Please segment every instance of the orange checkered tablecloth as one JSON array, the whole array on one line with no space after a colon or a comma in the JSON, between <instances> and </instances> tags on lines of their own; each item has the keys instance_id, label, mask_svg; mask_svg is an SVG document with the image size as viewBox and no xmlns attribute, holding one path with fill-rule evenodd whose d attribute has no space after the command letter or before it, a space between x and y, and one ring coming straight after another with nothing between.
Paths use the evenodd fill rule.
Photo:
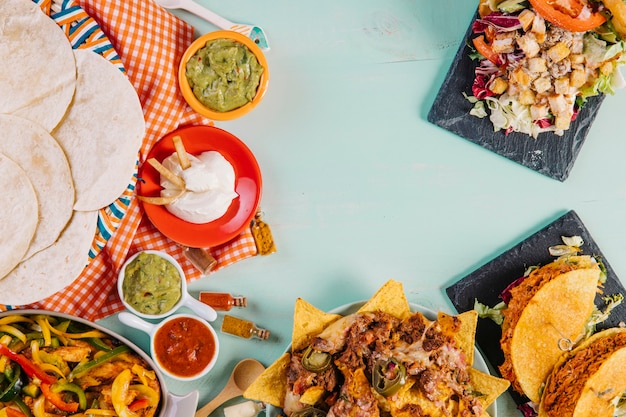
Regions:
<instances>
[{"instance_id":1,"label":"orange checkered tablecloth","mask_svg":"<svg viewBox=\"0 0 626 417\"><path fill-rule=\"evenodd\" d=\"M146 134L140 153L140 164L159 138L182 125L212 123L190 109L179 92L177 81L177 70L179 61L186 48L194 39L194 30L192 26L174 16L150 0L76 0L78 4L97 22L119 55L130 80L137 91L143 107L146 124ZM189 281L199 278L200 274L184 256L179 246L156 230L144 215L136 199L132 198L118 228L99 254L94 258L79 277L66 289L32 305L19 307L47 309L77 315L90 320L97 320L123 309L116 290L117 274L125 260L132 254L145 249L163 250L169 253L181 263ZM256 246L250 230L246 229L239 237L224 245L210 249L217 262L216 270L257 254Z\"/></svg>"}]
</instances>

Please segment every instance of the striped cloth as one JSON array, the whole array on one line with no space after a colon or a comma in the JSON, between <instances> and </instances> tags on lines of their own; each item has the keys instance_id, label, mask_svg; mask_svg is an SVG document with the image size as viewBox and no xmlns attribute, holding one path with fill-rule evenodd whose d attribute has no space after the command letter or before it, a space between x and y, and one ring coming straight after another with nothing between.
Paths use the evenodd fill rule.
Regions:
<instances>
[{"instance_id":1,"label":"striped cloth","mask_svg":"<svg viewBox=\"0 0 626 417\"><path fill-rule=\"evenodd\" d=\"M96 48L105 47L105 42L86 26L84 31L71 31L70 25L73 19L82 19L90 16L115 48L103 53L119 54L120 62L137 92L143 108L146 122L146 135L139 153L140 164L160 137L182 125L212 123L190 110L178 90L177 77L178 63L187 46L194 40L194 28L172 15L150 0L41 0L40 7L55 7L55 2L76 2L88 16L82 15L80 10L67 14L67 27L62 26L70 39L80 43L82 47ZM116 290L117 275L121 266L129 256L141 250L150 249L166 251L181 263L189 281L199 278L201 274L184 258L180 246L157 231L146 218L133 195L131 190L121 197L122 204L120 209L127 211L117 224L101 225L116 231L102 241L104 245L79 277L66 289L32 305L19 308L42 308L76 315L91 320L97 320L123 309ZM246 229L239 237L219 247L211 248L211 253L217 260L216 270L257 254L255 243L250 230Z\"/></svg>"}]
</instances>

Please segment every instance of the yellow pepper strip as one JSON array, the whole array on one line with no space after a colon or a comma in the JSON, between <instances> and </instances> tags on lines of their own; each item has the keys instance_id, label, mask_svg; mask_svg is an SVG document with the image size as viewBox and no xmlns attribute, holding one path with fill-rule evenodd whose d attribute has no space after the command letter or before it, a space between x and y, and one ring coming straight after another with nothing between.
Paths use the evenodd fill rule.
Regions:
<instances>
[{"instance_id":1,"label":"yellow pepper strip","mask_svg":"<svg viewBox=\"0 0 626 417\"><path fill-rule=\"evenodd\" d=\"M31 319L21 315L9 315L2 318L0 318L0 325L11 324L17 323L20 322L26 322L30 323L34 322Z\"/></svg>"},{"instance_id":2,"label":"yellow pepper strip","mask_svg":"<svg viewBox=\"0 0 626 417\"><path fill-rule=\"evenodd\" d=\"M41 331L43 336L44 342L44 346L50 346L51 344L51 334L50 327L51 327L49 323L44 317L40 316L38 316L35 320L37 324L41 327Z\"/></svg>"},{"instance_id":3,"label":"yellow pepper strip","mask_svg":"<svg viewBox=\"0 0 626 417\"><path fill-rule=\"evenodd\" d=\"M130 385L129 390L133 390L139 392L141 398L146 398L150 406L154 407L158 405L159 401L159 394L153 389L145 385L137 384L133 384L135 385Z\"/></svg>"},{"instance_id":4,"label":"yellow pepper strip","mask_svg":"<svg viewBox=\"0 0 626 417\"><path fill-rule=\"evenodd\" d=\"M136 417L137 414L129 410L126 403L128 396L128 392L132 378L132 374L130 369L124 369L114 380L111 387L111 399L113 406L119 417Z\"/></svg>"},{"instance_id":5,"label":"yellow pepper strip","mask_svg":"<svg viewBox=\"0 0 626 417\"><path fill-rule=\"evenodd\" d=\"M152 380L156 380L156 375L154 371L149 371L143 367L137 364L133 364L132 369L133 373L136 374L142 383L143 384L149 386L148 379Z\"/></svg>"},{"instance_id":6,"label":"yellow pepper strip","mask_svg":"<svg viewBox=\"0 0 626 417\"><path fill-rule=\"evenodd\" d=\"M5 370L9 360L9 358L5 356L0 356L0 373L3 373ZM0 344L5 345L3 346L8 346L11 341L12 341L12 337L8 335L3 335L0 339Z\"/></svg>"},{"instance_id":7,"label":"yellow pepper strip","mask_svg":"<svg viewBox=\"0 0 626 417\"><path fill-rule=\"evenodd\" d=\"M31 351L32 361L37 364L39 364L42 362L39 353L40 352L39 347L39 342L36 340L32 340L30 345L31 349Z\"/></svg>"},{"instance_id":8,"label":"yellow pepper strip","mask_svg":"<svg viewBox=\"0 0 626 417\"><path fill-rule=\"evenodd\" d=\"M33 402L33 406L32 410L33 414L34 417L55 417L55 415L46 412L45 409L45 396L41 395Z\"/></svg>"},{"instance_id":9,"label":"yellow pepper strip","mask_svg":"<svg viewBox=\"0 0 626 417\"><path fill-rule=\"evenodd\" d=\"M102 332L97 330L93 330L81 333L69 333L59 330L54 327L50 325L47 318L45 318L51 332L61 337L72 339L78 339L94 337L98 337L101 338L109 336Z\"/></svg>"},{"instance_id":10,"label":"yellow pepper strip","mask_svg":"<svg viewBox=\"0 0 626 417\"><path fill-rule=\"evenodd\" d=\"M26 343L27 340L26 335L17 328L13 326L6 324L0 324L0 332L6 333L18 339L23 343Z\"/></svg>"},{"instance_id":11,"label":"yellow pepper strip","mask_svg":"<svg viewBox=\"0 0 626 417\"><path fill-rule=\"evenodd\" d=\"M48 363L44 363L41 358L40 352L39 345L38 341L34 340L31 343L31 349L32 361L40 367L43 370L47 372L53 372L60 376L61 378L65 378L66 376L58 367Z\"/></svg>"},{"instance_id":12,"label":"yellow pepper strip","mask_svg":"<svg viewBox=\"0 0 626 417\"><path fill-rule=\"evenodd\" d=\"M114 410L96 409L86 409L84 413L85 416L93 415L102 416L116 416L117 414Z\"/></svg>"}]
</instances>

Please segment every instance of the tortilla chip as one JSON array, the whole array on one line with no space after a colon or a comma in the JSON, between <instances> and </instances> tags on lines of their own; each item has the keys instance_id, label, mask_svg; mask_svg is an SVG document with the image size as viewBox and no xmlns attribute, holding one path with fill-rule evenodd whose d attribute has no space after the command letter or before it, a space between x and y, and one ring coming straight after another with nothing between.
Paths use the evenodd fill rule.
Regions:
<instances>
[{"instance_id":1,"label":"tortilla chip","mask_svg":"<svg viewBox=\"0 0 626 417\"><path fill-rule=\"evenodd\" d=\"M300 397L299 402L309 405L315 405L322 397L326 391L323 387L319 386L314 386L307 389Z\"/></svg>"},{"instance_id":2,"label":"tortilla chip","mask_svg":"<svg viewBox=\"0 0 626 417\"><path fill-rule=\"evenodd\" d=\"M473 366L475 349L474 344L476 330L478 317L478 313L474 310L470 310L456 316L452 316L439 311L437 320L444 333L451 334L456 341L459 348L465 353L467 363L471 366Z\"/></svg>"},{"instance_id":3,"label":"tortilla chip","mask_svg":"<svg viewBox=\"0 0 626 417\"><path fill-rule=\"evenodd\" d=\"M294 323L292 335L292 348L295 352L308 346L313 338L324 330L330 324L342 317L340 315L323 312L299 297L296 301L294 309Z\"/></svg>"},{"instance_id":4,"label":"tortilla chip","mask_svg":"<svg viewBox=\"0 0 626 417\"><path fill-rule=\"evenodd\" d=\"M286 371L291 360L291 354L285 353L264 371L243 394L244 398L251 400L259 401L270 404L277 407L283 407L286 390L288 385Z\"/></svg>"},{"instance_id":5,"label":"tortilla chip","mask_svg":"<svg viewBox=\"0 0 626 417\"><path fill-rule=\"evenodd\" d=\"M469 368L470 379L473 390L481 393L484 395L478 398L485 409L490 405L503 393L510 387L510 382L502 378L499 378L489 374L486 374L473 368Z\"/></svg>"},{"instance_id":6,"label":"tortilla chip","mask_svg":"<svg viewBox=\"0 0 626 417\"><path fill-rule=\"evenodd\" d=\"M393 280L389 280L375 293L373 297L358 310L359 313L365 312L382 311L401 319L405 319L411 315L410 307L407 300L404 292L402 283Z\"/></svg>"}]
</instances>

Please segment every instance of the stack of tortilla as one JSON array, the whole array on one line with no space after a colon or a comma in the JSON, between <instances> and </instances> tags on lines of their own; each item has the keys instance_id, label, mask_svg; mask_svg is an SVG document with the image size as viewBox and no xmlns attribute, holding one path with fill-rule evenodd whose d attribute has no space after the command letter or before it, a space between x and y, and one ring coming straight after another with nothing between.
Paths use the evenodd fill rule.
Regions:
<instances>
[{"instance_id":1,"label":"stack of tortilla","mask_svg":"<svg viewBox=\"0 0 626 417\"><path fill-rule=\"evenodd\" d=\"M88 255L96 230L98 210L111 204L123 193L133 178L138 154L145 132L143 112L135 90L125 75L103 57L89 50L74 50L62 29L30 0L1 0L0 5L0 156L0 180L7 195L0 201L0 254L0 304L25 305L41 300L71 284L88 263Z\"/></svg>"}]
</instances>

